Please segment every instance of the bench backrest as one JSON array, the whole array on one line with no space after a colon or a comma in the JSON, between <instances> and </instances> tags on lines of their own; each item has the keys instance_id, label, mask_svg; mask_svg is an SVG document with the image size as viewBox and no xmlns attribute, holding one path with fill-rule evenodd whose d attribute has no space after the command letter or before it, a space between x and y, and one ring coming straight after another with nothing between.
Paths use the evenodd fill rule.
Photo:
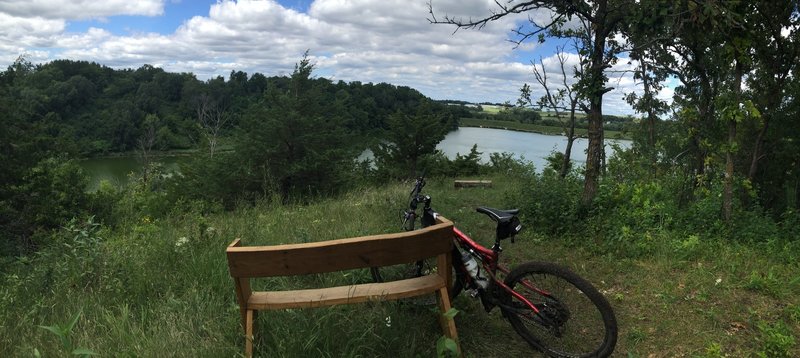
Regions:
<instances>
[{"instance_id":1,"label":"bench backrest","mask_svg":"<svg viewBox=\"0 0 800 358\"><path fill-rule=\"evenodd\" d=\"M452 249L453 223L441 217L436 225L414 231L317 242L312 243L242 247L238 238L226 248L231 276L237 278L246 278L299 275L332 272L361 268L376 267L408 263L443 254L448 254Z\"/></svg>"}]
</instances>

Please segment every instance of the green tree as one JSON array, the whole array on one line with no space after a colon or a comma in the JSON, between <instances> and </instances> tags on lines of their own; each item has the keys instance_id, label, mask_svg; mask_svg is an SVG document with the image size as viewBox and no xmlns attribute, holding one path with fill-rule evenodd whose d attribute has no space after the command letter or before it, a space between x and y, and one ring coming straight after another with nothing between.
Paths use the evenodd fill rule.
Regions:
<instances>
[{"instance_id":1,"label":"green tree","mask_svg":"<svg viewBox=\"0 0 800 358\"><path fill-rule=\"evenodd\" d=\"M306 54L294 70L287 89L273 87L267 90L263 101L252 106L243 119L241 139L236 148L237 155L241 156L250 178L251 190L264 193L277 191L285 202L293 195L301 196L332 193L342 188L354 164L355 153L352 148L350 134L346 131L341 114L336 112L334 105L325 99L324 86L330 82L311 78L313 66Z\"/></svg>"},{"instance_id":2,"label":"green tree","mask_svg":"<svg viewBox=\"0 0 800 358\"><path fill-rule=\"evenodd\" d=\"M425 100L418 108L414 115L408 115L402 112L397 112L390 116L387 122L388 128L383 142L378 144L373 150L377 167L392 176L406 176L413 178L418 174L418 165L421 157L434 153L436 146L444 137L446 133L446 119L440 114L435 113L430 102Z\"/></svg>"},{"instance_id":3,"label":"green tree","mask_svg":"<svg viewBox=\"0 0 800 358\"><path fill-rule=\"evenodd\" d=\"M753 17L751 24L753 28L753 69L746 79L748 90L744 96L750 99L761 115L760 120L742 123L741 135L743 139L741 156L743 167L747 168L746 177L760 189L759 193L761 204L781 212L786 206L788 202L786 193L796 187L791 178L797 172L795 164L797 156L788 147L796 147L798 127L794 110L798 99L797 84L797 73L800 62L800 17L798 13L798 1L777 2L773 1L760 1L755 3L755 10L749 15Z\"/></svg>"}]
</instances>

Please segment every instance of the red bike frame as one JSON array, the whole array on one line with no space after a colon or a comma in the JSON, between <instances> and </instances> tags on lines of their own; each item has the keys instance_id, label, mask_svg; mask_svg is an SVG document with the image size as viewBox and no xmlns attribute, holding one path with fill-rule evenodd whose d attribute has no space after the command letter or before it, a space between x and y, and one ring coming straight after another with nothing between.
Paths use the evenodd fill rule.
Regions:
<instances>
[{"instance_id":1,"label":"red bike frame","mask_svg":"<svg viewBox=\"0 0 800 358\"><path fill-rule=\"evenodd\" d=\"M497 279L495 273L499 269L505 276L511 271L499 263L499 244L495 245L496 249L489 249L479 244L458 229L453 226L454 238L455 242L461 247L469 251L475 257L481 261L484 271L489 273L491 278L492 282L526 305L530 309L538 315L539 309L526 298L508 286L503 282ZM538 289L526 280L519 282L525 287L544 296L551 296L548 292ZM472 279L469 275L465 273L464 277L468 280Z\"/></svg>"}]
</instances>

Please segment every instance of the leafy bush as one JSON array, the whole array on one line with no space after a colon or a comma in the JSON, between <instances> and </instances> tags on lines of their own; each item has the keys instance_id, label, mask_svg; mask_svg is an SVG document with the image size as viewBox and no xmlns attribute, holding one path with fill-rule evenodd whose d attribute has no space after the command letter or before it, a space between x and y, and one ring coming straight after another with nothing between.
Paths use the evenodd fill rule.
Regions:
<instances>
[{"instance_id":1,"label":"leafy bush","mask_svg":"<svg viewBox=\"0 0 800 358\"><path fill-rule=\"evenodd\" d=\"M575 176L569 175L562 179L554 171L546 171L541 174L530 176L530 182L523 191L522 195L527 201L522 211L528 220L536 229L555 234L579 230L583 227L580 212L580 197L582 190L582 181Z\"/></svg>"},{"instance_id":2,"label":"leafy bush","mask_svg":"<svg viewBox=\"0 0 800 358\"><path fill-rule=\"evenodd\" d=\"M787 358L792 356L792 349L796 343L795 338L792 334L791 330L781 321L770 324L766 322L759 322L758 327L760 334L761 350L756 354L760 357L781 358Z\"/></svg>"},{"instance_id":3,"label":"leafy bush","mask_svg":"<svg viewBox=\"0 0 800 358\"><path fill-rule=\"evenodd\" d=\"M102 180L97 191L91 194L90 205L88 210L100 221L108 225L115 225L120 218L115 212L118 203L122 198L124 191L119 189L106 180Z\"/></svg>"},{"instance_id":4,"label":"leafy bush","mask_svg":"<svg viewBox=\"0 0 800 358\"><path fill-rule=\"evenodd\" d=\"M148 177L134 175L131 179L126 187L121 199L118 203L119 215L126 218L135 218L141 215L147 215L153 217L160 217L171 211L175 203L175 198L171 197L167 188L173 175L165 173L163 166L158 163L152 163L148 169Z\"/></svg>"},{"instance_id":5,"label":"leafy bush","mask_svg":"<svg viewBox=\"0 0 800 358\"><path fill-rule=\"evenodd\" d=\"M23 214L37 226L50 229L59 227L62 223L80 213L87 203L88 197L85 191L88 181L79 165L73 160L66 160L62 158L49 158L40 162L28 172L25 178L25 184L20 188L20 192L25 194Z\"/></svg>"},{"instance_id":6,"label":"leafy bush","mask_svg":"<svg viewBox=\"0 0 800 358\"><path fill-rule=\"evenodd\" d=\"M480 162L481 156L482 153L477 151L477 144L474 144L468 154L462 155L459 153L456 154L456 158L451 162L450 168L452 176L461 175L476 175L483 171L484 167Z\"/></svg>"},{"instance_id":7,"label":"leafy bush","mask_svg":"<svg viewBox=\"0 0 800 358\"><path fill-rule=\"evenodd\" d=\"M0 199L0 237L4 239L1 249L3 253L14 255L28 253L44 245L49 244L49 233L58 228L71 218L85 214L90 197L85 191L88 181L79 165L73 160L51 157L40 161L34 166L26 170L21 185L10 185L3 190L9 195Z\"/></svg>"},{"instance_id":8,"label":"leafy bush","mask_svg":"<svg viewBox=\"0 0 800 358\"><path fill-rule=\"evenodd\" d=\"M551 170L560 173L563 165L565 156L563 152L555 151L548 156L544 159L548 162L547 163L545 170ZM570 160L567 166L567 171L571 171L573 166L573 162L574 161Z\"/></svg>"}]
</instances>

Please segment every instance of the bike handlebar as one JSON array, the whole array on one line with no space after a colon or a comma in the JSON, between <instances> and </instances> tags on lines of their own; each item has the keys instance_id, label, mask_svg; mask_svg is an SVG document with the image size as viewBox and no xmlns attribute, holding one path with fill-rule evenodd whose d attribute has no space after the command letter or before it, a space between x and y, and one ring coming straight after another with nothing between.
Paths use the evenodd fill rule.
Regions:
<instances>
[{"instance_id":1,"label":"bike handlebar","mask_svg":"<svg viewBox=\"0 0 800 358\"><path fill-rule=\"evenodd\" d=\"M409 208L416 209L417 205L421 201L420 194L422 189L425 185L424 175L419 177L415 181L414 187L411 192L409 196L410 197Z\"/></svg>"}]
</instances>

